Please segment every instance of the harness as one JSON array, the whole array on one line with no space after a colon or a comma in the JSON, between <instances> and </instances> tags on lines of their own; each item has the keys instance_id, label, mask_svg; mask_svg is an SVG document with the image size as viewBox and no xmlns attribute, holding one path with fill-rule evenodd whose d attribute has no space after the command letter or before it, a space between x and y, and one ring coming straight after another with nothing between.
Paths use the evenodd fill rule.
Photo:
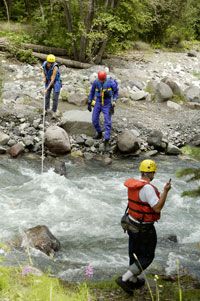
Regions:
<instances>
[{"instance_id":1,"label":"harness","mask_svg":"<svg viewBox=\"0 0 200 301\"><path fill-rule=\"evenodd\" d=\"M51 79L51 77L53 73L54 67L58 67L58 69L55 79L55 83L56 81L61 82L59 67L59 66L56 62L52 64L50 68L48 70L47 67L47 61L45 61L42 66L47 80L49 82Z\"/></svg>"},{"instance_id":2,"label":"harness","mask_svg":"<svg viewBox=\"0 0 200 301\"><path fill-rule=\"evenodd\" d=\"M112 85L110 80L107 80L104 82L103 83L98 80L97 79L95 91L95 96L100 98L101 100L101 102L102 106L103 106L105 102L105 98L111 98L113 94L113 90Z\"/></svg>"}]
</instances>

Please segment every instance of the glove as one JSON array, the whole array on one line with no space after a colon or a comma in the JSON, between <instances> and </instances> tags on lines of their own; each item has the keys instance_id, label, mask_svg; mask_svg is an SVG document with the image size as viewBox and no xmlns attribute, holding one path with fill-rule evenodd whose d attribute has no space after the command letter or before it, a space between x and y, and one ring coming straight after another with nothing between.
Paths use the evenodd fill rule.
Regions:
<instances>
[{"instance_id":1,"label":"glove","mask_svg":"<svg viewBox=\"0 0 200 301\"><path fill-rule=\"evenodd\" d=\"M113 99L112 104L113 107L117 106L116 105L116 100Z\"/></svg>"},{"instance_id":2,"label":"glove","mask_svg":"<svg viewBox=\"0 0 200 301\"><path fill-rule=\"evenodd\" d=\"M93 108L95 106L96 102L95 100L92 100L91 105Z\"/></svg>"},{"instance_id":3,"label":"glove","mask_svg":"<svg viewBox=\"0 0 200 301\"><path fill-rule=\"evenodd\" d=\"M89 112L92 112L92 108L91 103L92 102L88 103L88 108L87 108Z\"/></svg>"},{"instance_id":4,"label":"glove","mask_svg":"<svg viewBox=\"0 0 200 301\"><path fill-rule=\"evenodd\" d=\"M109 112L111 116L112 115L114 114L114 106L112 105Z\"/></svg>"}]
</instances>

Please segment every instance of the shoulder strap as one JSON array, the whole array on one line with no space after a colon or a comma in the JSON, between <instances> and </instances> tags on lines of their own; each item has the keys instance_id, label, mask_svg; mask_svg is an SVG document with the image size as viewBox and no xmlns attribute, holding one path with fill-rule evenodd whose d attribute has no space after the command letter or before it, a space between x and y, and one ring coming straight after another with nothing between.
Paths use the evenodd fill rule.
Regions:
<instances>
[{"instance_id":1,"label":"shoulder strap","mask_svg":"<svg viewBox=\"0 0 200 301\"><path fill-rule=\"evenodd\" d=\"M127 206L125 210L125 215L127 213L129 208L127 204Z\"/></svg>"}]
</instances>

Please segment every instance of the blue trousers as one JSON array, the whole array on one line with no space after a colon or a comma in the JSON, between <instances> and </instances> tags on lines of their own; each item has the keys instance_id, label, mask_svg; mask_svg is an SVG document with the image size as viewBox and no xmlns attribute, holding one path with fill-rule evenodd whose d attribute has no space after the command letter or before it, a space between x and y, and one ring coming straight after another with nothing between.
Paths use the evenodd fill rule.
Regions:
<instances>
[{"instance_id":1,"label":"blue trousers","mask_svg":"<svg viewBox=\"0 0 200 301\"><path fill-rule=\"evenodd\" d=\"M111 113L110 115L111 102L107 103L102 106L101 102L97 100L93 110L92 117L92 122L94 127L98 133L103 131L102 130L100 124L100 113L102 112L104 116L104 126L105 130L104 137L105 140L109 140L110 138L111 130L112 126Z\"/></svg>"},{"instance_id":2,"label":"blue trousers","mask_svg":"<svg viewBox=\"0 0 200 301\"><path fill-rule=\"evenodd\" d=\"M130 231L128 231L129 239L129 258L130 260L129 264L131 265L135 263L138 265L137 261L134 256L135 253L141 266L144 271L149 265L150 265L154 258L155 254L155 250L157 242L157 236L156 231L154 225L152 225L151 229L148 230L143 232L134 233Z\"/></svg>"},{"instance_id":3,"label":"blue trousers","mask_svg":"<svg viewBox=\"0 0 200 301\"><path fill-rule=\"evenodd\" d=\"M59 96L60 92L55 92L54 88L52 87L50 87L47 92L45 96L45 110L48 111L46 110L50 109L50 98L52 90L53 88L53 100L52 111L55 112L57 111L58 103Z\"/></svg>"}]
</instances>

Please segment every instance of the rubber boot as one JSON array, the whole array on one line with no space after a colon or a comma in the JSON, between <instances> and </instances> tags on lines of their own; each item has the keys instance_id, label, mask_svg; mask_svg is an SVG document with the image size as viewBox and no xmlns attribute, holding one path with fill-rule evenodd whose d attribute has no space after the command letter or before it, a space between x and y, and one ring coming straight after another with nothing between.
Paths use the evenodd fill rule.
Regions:
<instances>
[{"instance_id":1,"label":"rubber boot","mask_svg":"<svg viewBox=\"0 0 200 301\"><path fill-rule=\"evenodd\" d=\"M133 295L133 290L129 284L129 281L124 281L123 282L122 277L118 277L116 280L116 282L124 291L130 295Z\"/></svg>"},{"instance_id":2,"label":"rubber boot","mask_svg":"<svg viewBox=\"0 0 200 301\"><path fill-rule=\"evenodd\" d=\"M129 280L127 281L128 283L128 285L132 290L141 288L142 287L145 285L145 280L142 278L138 278L137 276L137 282L135 282L135 283Z\"/></svg>"},{"instance_id":3,"label":"rubber boot","mask_svg":"<svg viewBox=\"0 0 200 301\"><path fill-rule=\"evenodd\" d=\"M102 132L97 132L95 136L92 138L97 140L102 138Z\"/></svg>"},{"instance_id":4,"label":"rubber boot","mask_svg":"<svg viewBox=\"0 0 200 301\"><path fill-rule=\"evenodd\" d=\"M105 140L104 143L104 150L105 152L109 152L110 148L109 144L109 140Z\"/></svg>"}]
</instances>

